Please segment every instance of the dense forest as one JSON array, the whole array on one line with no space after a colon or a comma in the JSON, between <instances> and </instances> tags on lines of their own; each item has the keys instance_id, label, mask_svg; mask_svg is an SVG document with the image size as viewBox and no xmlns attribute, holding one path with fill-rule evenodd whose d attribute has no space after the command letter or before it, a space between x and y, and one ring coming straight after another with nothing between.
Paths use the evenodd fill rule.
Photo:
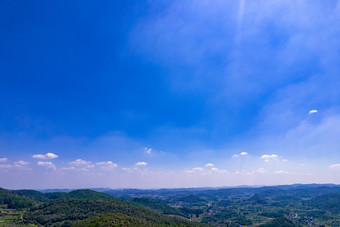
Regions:
<instances>
[{"instance_id":1,"label":"dense forest","mask_svg":"<svg viewBox=\"0 0 340 227\"><path fill-rule=\"evenodd\" d=\"M278 226L340 226L340 185L313 185L297 185L262 187L218 188L167 189L155 190L143 190L133 189L121 190L99 189L85 189L69 191L50 190L46 191L26 190L12 190L0 189L0 226L144 226L227 226L231 227L248 226L259 226L263 227Z\"/></svg>"}]
</instances>

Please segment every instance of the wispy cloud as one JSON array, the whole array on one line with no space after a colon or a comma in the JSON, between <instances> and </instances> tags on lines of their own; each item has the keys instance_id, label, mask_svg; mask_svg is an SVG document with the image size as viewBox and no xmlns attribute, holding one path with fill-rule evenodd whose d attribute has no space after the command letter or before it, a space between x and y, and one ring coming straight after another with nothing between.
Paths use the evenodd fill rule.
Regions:
<instances>
[{"instance_id":1,"label":"wispy cloud","mask_svg":"<svg viewBox=\"0 0 340 227\"><path fill-rule=\"evenodd\" d=\"M215 165L211 163L208 163L204 166L207 167L213 167Z\"/></svg>"},{"instance_id":2,"label":"wispy cloud","mask_svg":"<svg viewBox=\"0 0 340 227\"><path fill-rule=\"evenodd\" d=\"M9 160L6 158L0 158L0 162L7 162Z\"/></svg>"},{"instance_id":3,"label":"wispy cloud","mask_svg":"<svg viewBox=\"0 0 340 227\"><path fill-rule=\"evenodd\" d=\"M30 171L33 169L29 167L28 166L29 163L28 162L20 161L19 162L15 162L13 166L15 168L26 171Z\"/></svg>"},{"instance_id":4,"label":"wispy cloud","mask_svg":"<svg viewBox=\"0 0 340 227\"><path fill-rule=\"evenodd\" d=\"M236 42L237 42L241 41L239 40L241 35L240 32L241 34L241 32L243 21L245 6L245 0L239 0L239 6L237 18L237 27Z\"/></svg>"},{"instance_id":5,"label":"wispy cloud","mask_svg":"<svg viewBox=\"0 0 340 227\"><path fill-rule=\"evenodd\" d=\"M96 168L94 167L96 166L91 164L86 166L80 169L83 171L89 171L91 169Z\"/></svg>"},{"instance_id":6,"label":"wispy cloud","mask_svg":"<svg viewBox=\"0 0 340 227\"><path fill-rule=\"evenodd\" d=\"M31 157L38 159L54 159L58 157L59 156L53 153L46 153L45 155L39 154L34 155Z\"/></svg>"},{"instance_id":7,"label":"wispy cloud","mask_svg":"<svg viewBox=\"0 0 340 227\"><path fill-rule=\"evenodd\" d=\"M329 168L334 169L340 169L340 164L333 164L329 166Z\"/></svg>"},{"instance_id":8,"label":"wispy cloud","mask_svg":"<svg viewBox=\"0 0 340 227\"><path fill-rule=\"evenodd\" d=\"M289 174L289 172L287 171L281 170L277 170L272 173L277 174Z\"/></svg>"},{"instance_id":9,"label":"wispy cloud","mask_svg":"<svg viewBox=\"0 0 340 227\"><path fill-rule=\"evenodd\" d=\"M235 154L231 157L235 158L241 156L245 156L249 154L246 152L242 152L238 154Z\"/></svg>"},{"instance_id":10,"label":"wispy cloud","mask_svg":"<svg viewBox=\"0 0 340 227\"><path fill-rule=\"evenodd\" d=\"M80 159L78 159L69 163L72 165L79 166L85 165L89 165L91 162L92 161L87 161Z\"/></svg>"},{"instance_id":11,"label":"wispy cloud","mask_svg":"<svg viewBox=\"0 0 340 227\"><path fill-rule=\"evenodd\" d=\"M56 169L56 167L52 162L48 161L39 161L38 160L37 165L41 166L45 166L46 167L49 169L57 170Z\"/></svg>"},{"instance_id":12,"label":"wispy cloud","mask_svg":"<svg viewBox=\"0 0 340 227\"><path fill-rule=\"evenodd\" d=\"M152 149L150 148L144 148L144 149L147 154L151 154Z\"/></svg>"},{"instance_id":13,"label":"wispy cloud","mask_svg":"<svg viewBox=\"0 0 340 227\"><path fill-rule=\"evenodd\" d=\"M263 155L262 154L261 159L264 159L265 162L269 162L271 160L277 160L278 156L279 155L273 154L269 155Z\"/></svg>"},{"instance_id":14,"label":"wispy cloud","mask_svg":"<svg viewBox=\"0 0 340 227\"><path fill-rule=\"evenodd\" d=\"M145 166L149 164L145 162L144 162L138 162L134 165L139 166Z\"/></svg>"},{"instance_id":15,"label":"wispy cloud","mask_svg":"<svg viewBox=\"0 0 340 227\"><path fill-rule=\"evenodd\" d=\"M108 170L112 170L118 167L118 164L114 163L111 161L108 161L104 162L97 162L96 164L102 167L101 168L101 169Z\"/></svg>"},{"instance_id":16,"label":"wispy cloud","mask_svg":"<svg viewBox=\"0 0 340 227\"><path fill-rule=\"evenodd\" d=\"M16 165L27 165L30 163L25 161L20 160L16 162L13 163Z\"/></svg>"}]
</instances>

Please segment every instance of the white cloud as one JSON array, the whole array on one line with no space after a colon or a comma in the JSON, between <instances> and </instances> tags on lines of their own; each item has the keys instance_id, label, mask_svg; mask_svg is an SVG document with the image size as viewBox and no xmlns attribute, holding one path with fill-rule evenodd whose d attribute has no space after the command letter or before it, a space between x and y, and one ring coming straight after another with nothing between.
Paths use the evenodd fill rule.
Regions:
<instances>
[{"instance_id":1,"label":"white cloud","mask_svg":"<svg viewBox=\"0 0 340 227\"><path fill-rule=\"evenodd\" d=\"M52 162L48 161L38 161L37 164L41 166L45 166L49 169L57 170L56 169L56 167Z\"/></svg>"},{"instance_id":2,"label":"white cloud","mask_svg":"<svg viewBox=\"0 0 340 227\"><path fill-rule=\"evenodd\" d=\"M80 159L78 159L72 162L70 162L70 164L78 166L87 165L88 165L92 162L88 161L87 161Z\"/></svg>"},{"instance_id":3,"label":"white cloud","mask_svg":"<svg viewBox=\"0 0 340 227\"><path fill-rule=\"evenodd\" d=\"M152 149L150 148L144 148L144 149L147 154L151 154Z\"/></svg>"},{"instance_id":4,"label":"white cloud","mask_svg":"<svg viewBox=\"0 0 340 227\"><path fill-rule=\"evenodd\" d=\"M240 155L244 156L249 154L246 152L242 152L239 154L235 154L231 157L239 157Z\"/></svg>"},{"instance_id":5,"label":"white cloud","mask_svg":"<svg viewBox=\"0 0 340 227\"><path fill-rule=\"evenodd\" d=\"M277 170L272 173L276 174L289 174L289 172L282 170Z\"/></svg>"},{"instance_id":6,"label":"white cloud","mask_svg":"<svg viewBox=\"0 0 340 227\"><path fill-rule=\"evenodd\" d=\"M190 170L185 170L184 173L185 173L194 174L192 173L199 174L205 174L226 173L229 171L225 170L221 170L217 168L210 166L208 167L213 167L209 169L201 167L195 167ZM208 164L210 164L209 162Z\"/></svg>"},{"instance_id":7,"label":"white cloud","mask_svg":"<svg viewBox=\"0 0 340 227\"><path fill-rule=\"evenodd\" d=\"M95 164L100 165L106 165L113 164L113 162L111 161L105 161L107 162L104 161L102 162L98 162Z\"/></svg>"},{"instance_id":8,"label":"white cloud","mask_svg":"<svg viewBox=\"0 0 340 227\"><path fill-rule=\"evenodd\" d=\"M271 158L272 159L276 159L277 160L278 155L274 154L270 154L272 155L263 155L262 154L261 159L264 159L265 162L269 162Z\"/></svg>"},{"instance_id":9,"label":"white cloud","mask_svg":"<svg viewBox=\"0 0 340 227\"><path fill-rule=\"evenodd\" d=\"M215 165L211 163L208 163L204 166L207 167L213 167Z\"/></svg>"},{"instance_id":10,"label":"white cloud","mask_svg":"<svg viewBox=\"0 0 340 227\"><path fill-rule=\"evenodd\" d=\"M149 165L145 162L138 162L134 165L139 166L144 166Z\"/></svg>"},{"instance_id":11,"label":"white cloud","mask_svg":"<svg viewBox=\"0 0 340 227\"><path fill-rule=\"evenodd\" d=\"M15 162L13 167L15 167L15 168L27 171L31 171L32 169L26 166L30 163L23 161L17 161L19 162Z\"/></svg>"},{"instance_id":12,"label":"white cloud","mask_svg":"<svg viewBox=\"0 0 340 227\"><path fill-rule=\"evenodd\" d=\"M95 167L95 165L100 166L100 169L107 170L112 170L118 166L117 164L112 162L113 161L108 161L98 162L94 164L93 165L91 161L87 161L80 159L78 159L69 163L74 166L68 167L64 167L60 169L63 170L78 170L87 171L90 169L96 168Z\"/></svg>"},{"instance_id":13,"label":"white cloud","mask_svg":"<svg viewBox=\"0 0 340 227\"><path fill-rule=\"evenodd\" d=\"M0 158L0 162L5 162L9 160L6 158Z\"/></svg>"},{"instance_id":14,"label":"white cloud","mask_svg":"<svg viewBox=\"0 0 340 227\"><path fill-rule=\"evenodd\" d=\"M329 168L334 169L340 169L340 164L333 164L329 166Z\"/></svg>"},{"instance_id":15,"label":"white cloud","mask_svg":"<svg viewBox=\"0 0 340 227\"><path fill-rule=\"evenodd\" d=\"M307 113L309 114L313 114L318 112L318 110L317 110L313 109L315 110L311 110Z\"/></svg>"},{"instance_id":16,"label":"white cloud","mask_svg":"<svg viewBox=\"0 0 340 227\"><path fill-rule=\"evenodd\" d=\"M273 155L262 155L261 158L264 159L276 158L279 156L275 154L271 154Z\"/></svg>"},{"instance_id":17,"label":"white cloud","mask_svg":"<svg viewBox=\"0 0 340 227\"><path fill-rule=\"evenodd\" d=\"M117 167L119 166L117 164L112 162L113 161L108 161L106 162L98 162L95 164L102 166L101 168L107 170L112 170L116 168Z\"/></svg>"},{"instance_id":18,"label":"white cloud","mask_svg":"<svg viewBox=\"0 0 340 227\"><path fill-rule=\"evenodd\" d=\"M15 165L28 165L29 163L25 161L19 160L21 161L14 162Z\"/></svg>"},{"instance_id":19,"label":"white cloud","mask_svg":"<svg viewBox=\"0 0 340 227\"><path fill-rule=\"evenodd\" d=\"M283 162L287 162L289 160L285 159L280 160Z\"/></svg>"},{"instance_id":20,"label":"white cloud","mask_svg":"<svg viewBox=\"0 0 340 227\"><path fill-rule=\"evenodd\" d=\"M58 157L58 155L51 153L46 153L45 155L39 154L31 156L34 158L41 159L54 159Z\"/></svg>"},{"instance_id":21,"label":"white cloud","mask_svg":"<svg viewBox=\"0 0 340 227\"><path fill-rule=\"evenodd\" d=\"M92 165L88 165L85 167L81 169L84 171L88 171L88 170L93 168L96 166Z\"/></svg>"},{"instance_id":22,"label":"white cloud","mask_svg":"<svg viewBox=\"0 0 340 227\"><path fill-rule=\"evenodd\" d=\"M0 169L3 168L11 168L13 166L9 165L0 165Z\"/></svg>"}]
</instances>

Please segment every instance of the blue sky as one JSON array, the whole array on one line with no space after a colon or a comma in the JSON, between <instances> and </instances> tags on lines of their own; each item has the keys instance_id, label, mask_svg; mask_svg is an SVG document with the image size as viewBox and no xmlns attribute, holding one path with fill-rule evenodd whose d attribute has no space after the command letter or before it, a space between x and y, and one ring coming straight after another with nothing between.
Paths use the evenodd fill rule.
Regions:
<instances>
[{"instance_id":1,"label":"blue sky","mask_svg":"<svg viewBox=\"0 0 340 227\"><path fill-rule=\"evenodd\" d=\"M12 1L0 2L0 186L7 188L126 187L143 188L289 184L294 183L340 183L340 2L333 0L255 0L212 1L208 0L142 1Z\"/></svg>"}]
</instances>

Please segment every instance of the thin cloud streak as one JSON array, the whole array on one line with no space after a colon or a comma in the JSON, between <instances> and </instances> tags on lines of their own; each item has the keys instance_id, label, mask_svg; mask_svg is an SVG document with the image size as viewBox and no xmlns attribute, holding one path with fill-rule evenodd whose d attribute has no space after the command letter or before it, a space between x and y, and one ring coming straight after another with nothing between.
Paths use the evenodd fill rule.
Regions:
<instances>
[{"instance_id":1,"label":"thin cloud streak","mask_svg":"<svg viewBox=\"0 0 340 227\"><path fill-rule=\"evenodd\" d=\"M318 112L318 110L311 110L310 109L309 114L313 114Z\"/></svg>"}]
</instances>

